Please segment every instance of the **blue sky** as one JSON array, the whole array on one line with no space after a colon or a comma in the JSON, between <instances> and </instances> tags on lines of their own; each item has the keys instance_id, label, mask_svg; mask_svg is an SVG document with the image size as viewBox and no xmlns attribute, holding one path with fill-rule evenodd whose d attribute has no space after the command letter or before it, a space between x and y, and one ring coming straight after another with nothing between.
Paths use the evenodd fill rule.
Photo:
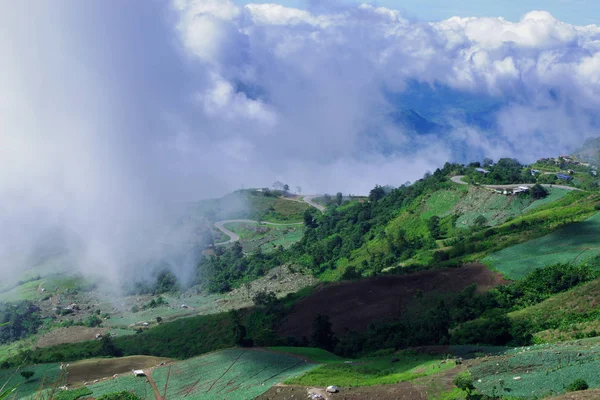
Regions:
<instances>
[{"instance_id":1,"label":"blue sky","mask_svg":"<svg viewBox=\"0 0 600 400\"><path fill-rule=\"evenodd\" d=\"M459 1L433 0L336 0L337 3L349 4L364 3L376 4L394 9L403 10L409 16L422 20L439 20L454 16L491 16L495 17L500 16L513 21L519 20L521 16L532 10L546 10L562 21L577 25L600 24L600 1L596 0L463 0ZM277 0L263 1L233 0L238 4L258 3L269 2L299 8L307 8L311 1L303 0ZM315 1L311 3L327 3L327 0Z\"/></svg>"}]
</instances>

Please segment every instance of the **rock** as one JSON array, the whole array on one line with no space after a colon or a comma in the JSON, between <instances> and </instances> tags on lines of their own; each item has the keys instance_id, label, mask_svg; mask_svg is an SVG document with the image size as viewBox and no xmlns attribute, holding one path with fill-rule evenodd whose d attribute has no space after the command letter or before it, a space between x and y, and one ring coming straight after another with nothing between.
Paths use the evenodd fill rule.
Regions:
<instances>
[{"instance_id":1,"label":"rock","mask_svg":"<svg viewBox=\"0 0 600 400\"><path fill-rule=\"evenodd\" d=\"M329 393L337 393L339 391L337 386L331 385L327 387L326 390Z\"/></svg>"},{"instance_id":2,"label":"rock","mask_svg":"<svg viewBox=\"0 0 600 400\"><path fill-rule=\"evenodd\" d=\"M513 377L513 380L521 380L521 377L519 376L515 376L517 377Z\"/></svg>"}]
</instances>

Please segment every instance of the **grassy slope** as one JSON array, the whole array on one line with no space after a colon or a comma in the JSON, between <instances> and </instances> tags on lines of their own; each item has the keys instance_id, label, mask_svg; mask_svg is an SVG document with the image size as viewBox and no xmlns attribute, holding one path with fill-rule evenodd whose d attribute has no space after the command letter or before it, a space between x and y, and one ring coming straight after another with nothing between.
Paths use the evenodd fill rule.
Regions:
<instances>
[{"instance_id":1,"label":"grassy slope","mask_svg":"<svg viewBox=\"0 0 600 400\"><path fill-rule=\"evenodd\" d=\"M527 321L544 329L535 335L538 341L551 341L566 340L585 336L592 330L600 331L600 279L597 279L552 297L538 304L509 314L510 319Z\"/></svg>"},{"instance_id":2,"label":"grassy slope","mask_svg":"<svg viewBox=\"0 0 600 400\"><path fill-rule=\"evenodd\" d=\"M286 383L310 386L327 386L333 382L340 386L369 386L395 383L405 381L409 381L421 377L431 375L448 370L454 367L453 363L442 363L440 358L429 356L402 353L398 355L364 358L347 363L340 361L327 363L299 377L288 380ZM398 359L392 363L392 358Z\"/></svg>"},{"instance_id":3,"label":"grassy slope","mask_svg":"<svg viewBox=\"0 0 600 400\"><path fill-rule=\"evenodd\" d=\"M600 245L597 240L600 235L600 212L582 222L571 224L542 237L504 249L491 255L483 260L511 279L519 279L525 276L533 270L548 265L561 262L581 262L600 254Z\"/></svg>"}]
</instances>

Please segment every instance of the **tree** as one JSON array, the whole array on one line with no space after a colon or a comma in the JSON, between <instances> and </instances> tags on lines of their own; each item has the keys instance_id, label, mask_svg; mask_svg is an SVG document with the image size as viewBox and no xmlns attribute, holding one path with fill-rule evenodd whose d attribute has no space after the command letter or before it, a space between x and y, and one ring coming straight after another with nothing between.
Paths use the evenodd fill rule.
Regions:
<instances>
[{"instance_id":1,"label":"tree","mask_svg":"<svg viewBox=\"0 0 600 400\"><path fill-rule=\"evenodd\" d=\"M373 202L376 202L385 196L385 189L381 186L376 184L375 188L372 189L369 194L369 200Z\"/></svg>"},{"instance_id":2,"label":"tree","mask_svg":"<svg viewBox=\"0 0 600 400\"><path fill-rule=\"evenodd\" d=\"M31 371L21 371L21 375L27 382L31 379L30 378L34 376L35 372Z\"/></svg>"},{"instance_id":3,"label":"tree","mask_svg":"<svg viewBox=\"0 0 600 400\"><path fill-rule=\"evenodd\" d=\"M290 189L290 188L288 184L284 184L283 186L283 190L286 194Z\"/></svg>"},{"instance_id":4,"label":"tree","mask_svg":"<svg viewBox=\"0 0 600 400\"><path fill-rule=\"evenodd\" d=\"M483 163L483 167L485 167L486 168L491 166L492 164L493 166L493 160L489 158L484 158Z\"/></svg>"},{"instance_id":5,"label":"tree","mask_svg":"<svg viewBox=\"0 0 600 400\"><path fill-rule=\"evenodd\" d=\"M336 203L338 206L342 204L343 198L343 196L341 192L337 192L339 193L336 193Z\"/></svg>"},{"instance_id":6,"label":"tree","mask_svg":"<svg viewBox=\"0 0 600 400\"><path fill-rule=\"evenodd\" d=\"M158 324L161 324L163 320L163 318L159 316L155 318L157 319L156 320Z\"/></svg>"},{"instance_id":7,"label":"tree","mask_svg":"<svg viewBox=\"0 0 600 400\"><path fill-rule=\"evenodd\" d=\"M284 186L283 182L277 181L273 183L272 186L275 190L283 190Z\"/></svg>"},{"instance_id":8,"label":"tree","mask_svg":"<svg viewBox=\"0 0 600 400\"><path fill-rule=\"evenodd\" d=\"M338 339L334 335L332 329L332 325L327 315L317 314L313 323L312 329L311 340L311 344L315 347L321 348L330 351L332 351Z\"/></svg>"},{"instance_id":9,"label":"tree","mask_svg":"<svg viewBox=\"0 0 600 400\"><path fill-rule=\"evenodd\" d=\"M433 239L439 239L441 235L440 220L441 219L437 216L433 216L427 220L427 225Z\"/></svg>"},{"instance_id":10,"label":"tree","mask_svg":"<svg viewBox=\"0 0 600 400\"><path fill-rule=\"evenodd\" d=\"M566 389L568 392L579 391L587 390L589 387L588 383L583 379L577 379L568 385Z\"/></svg>"},{"instance_id":11,"label":"tree","mask_svg":"<svg viewBox=\"0 0 600 400\"><path fill-rule=\"evenodd\" d=\"M536 200L539 199L544 198L548 195L548 191L542 186L540 184L536 184L530 188L530 197Z\"/></svg>"},{"instance_id":12,"label":"tree","mask_svg":"<svg viewBox=\"0 0 600 400\"><path fill-rule=\"evenodd\" d=\"M300 186L296 186L296 191L299 195L302 191L302 187Z\"/></svg>"}]
</instances>

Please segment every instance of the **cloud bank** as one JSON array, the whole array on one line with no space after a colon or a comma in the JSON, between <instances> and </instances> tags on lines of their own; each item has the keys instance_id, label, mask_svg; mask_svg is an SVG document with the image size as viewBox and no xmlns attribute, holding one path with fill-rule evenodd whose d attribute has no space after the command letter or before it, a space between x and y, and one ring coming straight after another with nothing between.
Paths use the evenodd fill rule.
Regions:
<instances>
[{"instance_id":1,"label":"cloud bank","mask_svg":"<svg viewBox=\"0 0 600 400\"><path fill-rule=\"evenodd\" d=\"M543 11L531 11L516 23L499 18L453 18L436 23L412 22L397 11L368 5L300 10L273 4L251 4L240 8L228 0L174 0L171 4L123 2L118 12L107 4L67 1L59 12L50 2L39 2L35 8L17 1L0 5L0 269L7 274L26 262L51 232L60 232L61 245L77 256L70 261L87 272L117 277L131 265L147 265L158 259L168 259L181 277L193 270L193 252L187 247L197 239L197 227L173 221L183 202L220 195L240 187L265 186L276 180L303 187L305 192L365 193L376 184L398 185L417 178L450 160L467 161L481 157L516 157L524 161L568 151L599 131L597 114L600 84L600 27L567 25Z\"/></svg>"}]
</instances>

